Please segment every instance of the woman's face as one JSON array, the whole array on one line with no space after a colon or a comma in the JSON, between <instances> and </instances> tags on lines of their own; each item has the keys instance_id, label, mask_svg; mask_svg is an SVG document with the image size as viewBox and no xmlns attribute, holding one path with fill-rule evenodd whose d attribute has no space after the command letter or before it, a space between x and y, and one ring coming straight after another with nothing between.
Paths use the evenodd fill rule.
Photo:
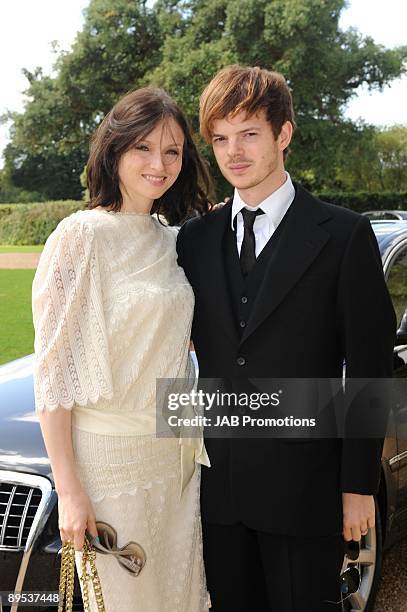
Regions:
<instances>
[{"instance_id":1,"label":"woman's face","mask_svg":"<svg viewBox=\"0 0 407 612\"><path fill-rule=\"evenodd\" d=\"M175 182L181 170L184 139L183 131L173 117L160 122L144 139L139 141L121 156L118 167L119 184L123 199L123 206L129 201L135 204L139 204L143 207L151 207L153 200L160 198Z\"/></svg>"}]
</instances>

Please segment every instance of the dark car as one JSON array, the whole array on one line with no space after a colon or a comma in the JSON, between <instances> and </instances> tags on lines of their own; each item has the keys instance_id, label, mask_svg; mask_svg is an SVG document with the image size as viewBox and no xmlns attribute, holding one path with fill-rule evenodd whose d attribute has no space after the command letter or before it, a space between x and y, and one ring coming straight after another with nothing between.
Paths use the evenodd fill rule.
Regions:
<instances>
[{"instance_id":1,"label":"dark car","mask_svg":"<svg viewBox=\"0 0 407 612\"><path fill-rule=\"evenodd\" d=\"M363 215L368 217L371 221L378 221L387 220L391 221L398 220L407 220L407 211L401 210L376 210L374 211L367 211L362 213Z\"/></svg>"},{"instance_id":2,"label":"dark car","mask_svg":"<svg viewBox=\"0 0 407 612\"><path fill-rule=\"evenodd\" d=\"M57 553L61 545L59 537L57 515L57 498L50 466L35 413L32 375L33 355L0 366L0 591L56 591L58 587L59 561ZM399 414L397 431L394 436L386 438L382 460L382 476L380 490L377 497L377 525L362 539L360 556L361 582L359 590L346 601L346 610L371 610L380 577L382 551L407 533L407 414L404 416L404 433L402 429L403 420ZM407 222L372 223L382 255L384 270L399 322L399 331L394 352L395 376L407 376ZM76 581L77 609L81 609L80 598ZM44 608L53 606L45 603Z\"/></svg>"}]
</instances>

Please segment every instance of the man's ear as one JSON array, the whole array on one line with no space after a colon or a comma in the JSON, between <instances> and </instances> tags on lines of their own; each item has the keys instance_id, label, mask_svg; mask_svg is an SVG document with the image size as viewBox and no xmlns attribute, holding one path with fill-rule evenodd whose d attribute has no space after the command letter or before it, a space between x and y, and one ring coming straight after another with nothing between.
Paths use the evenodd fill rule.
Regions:
<instances>
[{"instance_id":1,"label":"man's ear","mask_svg":"<svg viewBox=\"0 0 407 612\"><path fill-rule=\"evenodd\" d=\"M287 121L282 125L280 133L278 137L278 143L280 151L284 151L289 145L291 141L293 132L293 124L289 121Z\"/></svg>"}]
</instances>

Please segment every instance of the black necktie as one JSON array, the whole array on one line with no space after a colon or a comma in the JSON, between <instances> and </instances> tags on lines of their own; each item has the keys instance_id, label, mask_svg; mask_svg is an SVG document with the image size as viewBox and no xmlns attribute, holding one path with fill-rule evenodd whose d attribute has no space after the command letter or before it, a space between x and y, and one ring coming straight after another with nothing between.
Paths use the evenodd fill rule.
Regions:
<instances>
[{"instance_id":1,"label":"black necktie","mask_svg":"<svg viewBox=\"0 0 407 612\"><path fill-rule=\"evenodd\" d=\"M242 214L244 226L244 234L240 254L240 264L243 277L246 277L250 272L256 262L255 247L255 237L253 228L256 217L265 213L260 209L255 211L251 211L243 207L240 212Z\"/></svg>"}]
</instances>

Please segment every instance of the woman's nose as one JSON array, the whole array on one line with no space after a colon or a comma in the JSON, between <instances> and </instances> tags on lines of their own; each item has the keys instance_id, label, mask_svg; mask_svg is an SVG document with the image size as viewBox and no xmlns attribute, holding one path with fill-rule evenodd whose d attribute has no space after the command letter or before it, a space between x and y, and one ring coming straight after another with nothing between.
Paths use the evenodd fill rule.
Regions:
<instances>
[{"instance_id":1,"label":"woman's nose","mask_svg":"<svg viewBox=\"0 0 407 612\"><path fill-rule=\"evenodd\" d=\"M163 155L160 153L156 153L151 157L150 164L150 165L152 169L161 171L164 170L165 166Z\"/></svg>"}]
</instances>

